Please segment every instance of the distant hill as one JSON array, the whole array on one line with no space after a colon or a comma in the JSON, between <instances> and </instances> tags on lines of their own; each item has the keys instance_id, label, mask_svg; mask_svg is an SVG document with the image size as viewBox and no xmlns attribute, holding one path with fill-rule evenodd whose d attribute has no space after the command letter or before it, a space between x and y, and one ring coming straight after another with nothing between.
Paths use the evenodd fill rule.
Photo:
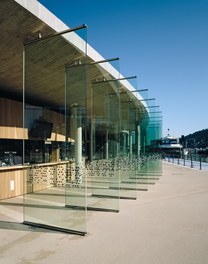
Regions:
<instances>
[{"instance_id":1,"label":"distant hill","mask_svg":"<svg viewBox=\"0 0 208 264\"><path fill-rule=\"evenodd\" d=\"M186 146L188 148L208 148L208 129L203 129L203 130L195 132L195 133L184 136L185 147Z\"/></svg>"}]
</instances>

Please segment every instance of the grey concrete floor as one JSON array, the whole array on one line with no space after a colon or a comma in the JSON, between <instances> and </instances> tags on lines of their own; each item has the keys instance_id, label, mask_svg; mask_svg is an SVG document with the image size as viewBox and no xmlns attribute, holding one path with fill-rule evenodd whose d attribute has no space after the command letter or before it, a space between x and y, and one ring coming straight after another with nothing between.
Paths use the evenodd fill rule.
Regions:
<instances>
[{"instance_id":1,"label":"grey concrete floor","mask_svg":"<svg viewBox=\"0 0 208 264\"><path fill-rule=\"evenodd\" d=\"M87 227L88 233L85 237L61 233L25 226L21 224L22 209L17 206L10 206L0 205L0 263L5 264L55 264L59 263L66 264L70 263L77 264L140 264L208 264L208 172L191 169L176 165L170 164L163 162L163 174L155 185L150 185L147 192L138 192L138 196L137 200L120 200L120 213L98 212L88 212Z\"/></svg>"}]
</instances>

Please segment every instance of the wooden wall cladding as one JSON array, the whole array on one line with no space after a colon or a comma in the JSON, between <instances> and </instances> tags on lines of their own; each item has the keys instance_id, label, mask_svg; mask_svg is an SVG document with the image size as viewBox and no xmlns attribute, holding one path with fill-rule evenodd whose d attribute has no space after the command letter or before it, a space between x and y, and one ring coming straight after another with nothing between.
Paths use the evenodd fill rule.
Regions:
<instances>
[{"instance_id":1,"label":"wooden wall cladding","mask_svg":"<svg viewBox=\"0 0 208 264\"><path fill-rule=\"evenodd\" d=\"M23 103L12 100L3 98L0 98L0 125L2 126L13 127L17 127L22 128L23 126L23 113L22 104Z\"/></svg>"},{"instance_id":2,"label":"wooden wall cladding","mask_svg":"<svg viewBox=\"0 0 208 264\"><path fill-rule=\"evenodd\" d=\"M0 199L5 199L18 196L23 194L24 192L23 188L24 188L23 182L24 174L24 170L22 169L16 169L14 170L0 171Z\"/></svg>"},{"instance_id":3,"label":"wooden wall cladding","mask_svg":"<svg viewBox=\"0 0 208 264\"><path fill-rule=\"evenodd\" d=\"M19 102L12 100L4 98L0 98L0 138L9 139L28 139L28 128L23 129L23 106L22 102ZM65 129L65 118L63 114L58 113L54 111L51 111L46 109L43 113L43 116L46 121L54 123L53 124L53 128L52 135L50 140L57 141L65 141L65 135L64 137ZM32 124L33 120L31 120ZM70 138L69 141L71 141Z\"/></svg>"},{"instance_id":4,"label":"wooden wall cladding","mask_svg":"<svg viewBox=\"0 0 208 264\"><path fill-rule=\"evenodd\" d=\"M23 126L23 114L22 103L16 101L3 98L0 98L0 138L1 138L22 139L24 135Z\"/></svg>"},{"instance_id":5,"label":"wooden wall cladding","mask_svg":"<svg viewBox=\"0 0 208 264\"><path fill-rule=\"evenodd\" d=\"M37 164L37 165L22 167L24 166L10 167L0 167L0 200L14 197L29 193L35 192L54 187L61 186L63 187L68 186L72 186L77 184L75 174L76 169L75 164L72 160L71 162L52 163L44 164ZM86 171L84 159L82 164L83 178Z\"/></svg>"}]
</instances>

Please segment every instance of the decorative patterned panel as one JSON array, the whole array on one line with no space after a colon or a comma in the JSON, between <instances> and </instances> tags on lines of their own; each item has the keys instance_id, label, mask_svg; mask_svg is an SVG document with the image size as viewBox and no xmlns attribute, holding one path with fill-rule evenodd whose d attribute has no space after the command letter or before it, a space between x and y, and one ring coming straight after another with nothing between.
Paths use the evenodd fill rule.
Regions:
<instances>
[{"instance_id":1,"label":"decorative patterned panel","mask_svg":"<svg viewBox=\"0 0 208 264\"><path fill-rule=\"evenodd\" d=\"M31 183L32 184L44 184L48 187L51 187L56 185L56 166L31 166L28 170L27 181Z\"/></svg>"}]
</instances>

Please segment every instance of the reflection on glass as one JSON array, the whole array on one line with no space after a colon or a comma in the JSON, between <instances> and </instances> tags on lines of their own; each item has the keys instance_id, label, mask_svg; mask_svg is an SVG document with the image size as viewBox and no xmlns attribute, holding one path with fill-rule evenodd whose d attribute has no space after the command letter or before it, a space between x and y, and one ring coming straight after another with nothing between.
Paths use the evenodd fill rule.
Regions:
<instances>
[{"instance_id":1,"label":"reflection on glass","mask_svg":"<svg viewBox=\"0 0 208 264\"><path fill-rule=\"evenodd\" d=\"M88 114L90 118L89 130L87 134L87 152L88 160L87 164L88 180L88 209L94 210L113 211L118 212L119 208L119 193L120 189L119 166L119 139L120 117L120 104L119 91L120 87L118 79L119 75L119 72L113 76L106 70L113 67L118 70L118 61L114 61L110 64L108 61L90 65L88 66L89 74L91 78L88 88L87 105L88 103Z\"/></svg>"},{"instance_id":2,"label":"reflection on glass","mask_svg":"<svg viewBox=\"0 0 208 264\"><path fill-rule=\"evenodd\" d=\"M67 72L72 75L72 79L70 87L66 84L66 65L71 64L76 64L75 57L78 57L84 61L86 56L86 42L77 35L78 31L54 36L50 38L45 38L25 45L24 56L24 123L25 135L23 156L24 160L25 182L24 188L25 192L24 197L24 223L34 225L75 233L82 234L86 234L86 187L84 181L80 182L76 177L76 187L74 184L74 179L77 167L75 164L74 154L78 139L73 133L68 132L73 129L73 121L71 117L73 114L69 112L69 100L76 103L76 98L81 96L78 89L82 89L83 99L85 95L86 87L86 70L75 73L72 69ZM72 206L75 202L82 204L82 210L72 207L68 207L69 202ZM80 46L76 49L69 43L77 40ZM79 87L76 91L77 80L79 80ZM79 33L83 32L85 34L86 29L81 29ZM68 93L68 90L75 89L72 93ZM83 161L82 152L81 150L81 162Z\"/></svg>"},{"instance_id":3,"label":"reflection on glass","mask_svg":"<svg viewBox=\"0 0 208 264\"><path fill-rule=\"evenodd\" d=\"M143 114L140 110L142 106L139 95L136 91L137 87L136 79L134 78L127 81L130 83L129 91L124 88L126 87L122 87L121 92L121 120L120 143L120 159L121 167L120 171L121 179L121 189L122 193L121 196L131 199L137 199L137 190L144 187L144 185L140 186L136 176L139 167L141 147L140 134L140 124Z\"/></svg>"}]
</instances>

